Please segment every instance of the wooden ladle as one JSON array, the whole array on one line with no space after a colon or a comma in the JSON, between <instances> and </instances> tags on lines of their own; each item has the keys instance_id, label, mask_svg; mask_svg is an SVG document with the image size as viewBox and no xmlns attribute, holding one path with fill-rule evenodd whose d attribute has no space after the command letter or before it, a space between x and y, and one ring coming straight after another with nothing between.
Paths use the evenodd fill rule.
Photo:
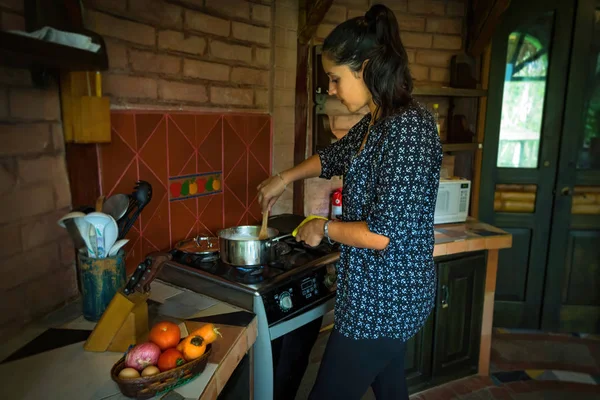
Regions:
<instances>
[{"instance_id":1,"label":"wooden ladle","mask_svg":"<svg viewBox=\"0 0 600 400\"><path fill-rule=\"evenodd\" d=\"M268 239L268 230L267 232L268 227L267 225L269 212L268 211L263 212L263 216L261 229L259 233L258 240L263 240Z\"/></svg>"}]
</instances>

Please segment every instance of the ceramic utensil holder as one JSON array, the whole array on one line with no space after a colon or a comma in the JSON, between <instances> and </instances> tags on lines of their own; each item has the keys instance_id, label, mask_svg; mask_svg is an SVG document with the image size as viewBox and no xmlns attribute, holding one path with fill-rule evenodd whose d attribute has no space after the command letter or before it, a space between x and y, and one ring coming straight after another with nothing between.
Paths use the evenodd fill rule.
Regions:
<instances>
[{"instance_id":1,"label":"ceramic utensil holder","mask_svg":"<svg viewBox=\"0 0 600 400\"><path fill-rule=\"evenodd\" d=\"M95 322L99 320L108 305L118 290L125 286L126 279L125 250L121 250L117 255L110 257L99 259L88 257L85 251L78 251L78 269L82 298L83 314L85 319L91 321Z\"/></svg>"}]
</instances>

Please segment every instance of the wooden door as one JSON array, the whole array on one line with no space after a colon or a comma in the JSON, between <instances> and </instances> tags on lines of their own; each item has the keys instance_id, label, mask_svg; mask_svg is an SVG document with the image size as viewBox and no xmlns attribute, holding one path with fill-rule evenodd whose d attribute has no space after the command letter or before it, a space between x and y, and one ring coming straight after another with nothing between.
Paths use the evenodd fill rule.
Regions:
<instances>
[{"instance_id":1,"label":"wooden door","mask_svg":"<svg viewBox=\"0 0 600 400\"><path fill-rule=\"evenodd\" d=\"M478 367L484 295L485 288L486 258L483 252L439 262L437 266L438 272L438 282L435 329L434 333L433 376L434 380L439 377L451 379L455 375L464 375L470 373L476 373Z\"/></svg>"},{"instance_id":2,"label":"wooden door","mask_svg":"<svg viewBox=\"0 0 600 400\"><path fill-rule=\"evenodd\" d=\"M480 219L513 234L513 247L500 252L496 288L494 315L494 326L538 329L540 325L548 252L552 222L553 203L561 135L575 2L570 0L531 0L524 2L512 2L493 38L491 67L484 143L480 201Z\"/></svg>"},{"instance_id":3,"label":"wooden door","mask_svg":"<svg viewBox=\"0 0 600 400\"><path fill-rule=\"evenodd\" d=\"M545 330L575 332L600 333L600 0L580 0L578 3L566 97L565 113L557 176L554 194L554 204L545 289L541 327Z\"/></svg>"}]
</instances>

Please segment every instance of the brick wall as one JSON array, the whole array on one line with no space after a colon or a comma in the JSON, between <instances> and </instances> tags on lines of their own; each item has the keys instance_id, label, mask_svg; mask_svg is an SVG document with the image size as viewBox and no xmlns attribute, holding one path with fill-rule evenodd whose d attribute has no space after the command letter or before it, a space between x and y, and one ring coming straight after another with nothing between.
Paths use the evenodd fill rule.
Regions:
<instances>
[{"instance_id":1,"label":"brick wall","mask_svg":"<svg viewBox=\"0 0 600 400\"><path fill-rule=\"evenodd\" d=\"M270 1L218 0L186 0L178 1L156 0L84 0L86 28L96 31L105 38L108 49L110 69L105 75L105 91L111 98L112 107L176 109L213 108L268 112L270 103L273 10Z\"/></svg>"},{"instance_id":2,"label":"brick wall","mask_svg":"<svg viewBox=\"0 0 600 400\"><path fill-rule=\"evenodd\" d=\"M402 41L407 51L415 86L443 86L449 84L450 74L450 60L452 56L464 51L464 36L465 32L464 19L467 1L458 0L335 0L323 22L319 27L313 40L314 44L320 44L336 25L350 18L363 15L373 3L386 4L395 14L398 20ZM329 181L316 178L306 182L305 191L305 213L324 215L329 214L329 196L332 191L342 185L341 179L335 178ZM330 116L331 126L336 133L345 132L361 118L367 110L363 109L360 113ZM444 119L447 114L448 102L445 98L418 98L418 100L430 107L435 103L439 103L442 120L442 139L445 134L445 123ZM309 140L312 135L312 130L308 130ZM345 110L345 107L336 107L336 110Z\"/></svg>"},{"instance_id":3,"label":"brick wall","mask_svg":"<svg viewBox=\"0 0 600 400\"><path fill-rule=\"evenodd\" d=\"M298 0L172 0L85 0L87 27L103 35L108 45L110 69L105 75L105 91L111 98L111 108L210 110L245 110L272 114L274 126L273 143L273 173L279 172L293 165L296 41L298 18ZM292 212L292 189L290 185L275 207L273 213Z\"/></svg>"},{"instance_id":4,"label":"brick wall","mask_svg":"<svg viewBox=\"0 0 600 400\"><path fill-rule=\"evenodd\" d=\"M73 250L71 242L65 230L57 226L57 220L70 210L71 198L65 162L58 87L55 83L45 90L34 88L28 70L0 67L0 175L0 273L2 277L0 285L0 339L13 333L26 322L60 306L78 294ZM1 30L24 29L23 0L0 1Z\"/></svg>"}]
</instances>

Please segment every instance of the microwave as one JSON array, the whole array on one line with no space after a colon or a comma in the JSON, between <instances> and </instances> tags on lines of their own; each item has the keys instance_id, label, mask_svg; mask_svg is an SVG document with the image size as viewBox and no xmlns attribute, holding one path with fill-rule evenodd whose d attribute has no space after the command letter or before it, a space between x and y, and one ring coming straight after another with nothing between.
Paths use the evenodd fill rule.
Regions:
<instances>
[{"instance_id":1,"label":"microwave","mask_svg":"<svg viewBox=\"0 0 600 400\"><path fill-rule=\"evenodd\" d=\"M435 224L441 224L463 222L467 219L469 207L471 183L468 179L440 179L439 186L435 208L434 221Z\"/></svg>"}]
</instances>

